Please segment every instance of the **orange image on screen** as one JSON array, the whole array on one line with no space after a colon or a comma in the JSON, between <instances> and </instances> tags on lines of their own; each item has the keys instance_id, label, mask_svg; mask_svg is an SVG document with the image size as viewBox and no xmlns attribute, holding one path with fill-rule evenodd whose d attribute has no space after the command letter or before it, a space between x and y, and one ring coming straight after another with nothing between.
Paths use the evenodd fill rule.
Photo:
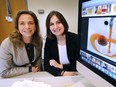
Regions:
<instances>
[{"instance_id":1,"label":"orange image on screen","mask_svg":"<svg viewBox=\"0 0 116 87\"><path fill-rule=\"evenodd\" d=\"M116 12L116 4L113 8L114 12Z\"/></svg>"},{"instance_id":2,"label":"orange image on screen","mask_svg":"<svg viewBox=\"0 0 116 87\"><path fill-rule=\"evenodd\" d=\"M92 34L90 37L90 41L93 48L98 52L111 58L112 58L116 57L116 53L112 54L111 56L110 52L111 54L111 43L112 43L116 44L116 40L114 39L112 39L112 33L113 19L115 18L111 18L110 23L109 36L107 39L104 35L101 35L97 33ZM107 54L105 54L99 51L99 49L97 49L95 42L96 41L97 41L99 45L104 46L106 46L107 44L108 49L107 50ZM109 56L109 54L110 54L110 55Z\"/></svg>"},{"instance_id":3,"label":"orange image on screen","mask_svg":"<svg viewBox=\"0 0 116 87\"><path fill-rule=\"evenodd\" d=\"M96 45L95 45L95 40L99 41L99 39L100 39L101 35L100 35L96 33L96 34L92 34L90 40L93 47L96 51L98 51L99 53L104 54L100 52L96 47ZM103 40L103 42L108 43L109 41L110 43L115 43L116 44L116 40L113 39L106 38ZM108 54L105 54L105 55L113 58L113 57L116 57L116 54L113 54L113 55L108 55ZM110 46L111 44L110 44L108 48L108 51L107 52L109 53L110 49L111 46ZM102 42L101 42L102 43ZM101 44L102 45L102 44Z\"/></svg>"},{"instance_id":4,"label":"orange image on screen","mask_svg":"<svg viewBox=\"0 0 116 87\"><path fill-rule=\"evenodd\" d=\"M96 55L97 55L97 57L108 59L112 61L115 61L116 63L116 18L115 16L112 16L108 17L101 17L93 18L89 18L88 22L88 26L86 27L88 27L86 33L87 31L87 42L85 46L86 48L87 46L87 51L88 51L93 54ZM85 32L85 30L83 34L82 32L82 35L86 35ZM83 42L86 40L82 39Z\"/></svg>"}]
</instances>

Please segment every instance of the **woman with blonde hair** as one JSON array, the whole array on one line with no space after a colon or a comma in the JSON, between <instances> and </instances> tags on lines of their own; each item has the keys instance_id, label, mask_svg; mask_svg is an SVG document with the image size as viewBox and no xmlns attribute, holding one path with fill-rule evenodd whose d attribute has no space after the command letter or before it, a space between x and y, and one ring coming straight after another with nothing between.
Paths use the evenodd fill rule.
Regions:
<instances>
[{"instance_id":1,"label":"woman with blonde hair","mask_svg":"<svg viewBox=\"0 0 116 87\"><path fill-rule=\"evenodd\" d=\"M30 72L36 72L41 71L41 61L42 43L42 39L40 34L40 30L37 17L36 16L32 11L19 11L16 16L14 23L15 23L15 32L14 32L8 37L1 43L0 54L0 76L4 78L6 78L21 75Z\"/></svg>"}]
</instances>

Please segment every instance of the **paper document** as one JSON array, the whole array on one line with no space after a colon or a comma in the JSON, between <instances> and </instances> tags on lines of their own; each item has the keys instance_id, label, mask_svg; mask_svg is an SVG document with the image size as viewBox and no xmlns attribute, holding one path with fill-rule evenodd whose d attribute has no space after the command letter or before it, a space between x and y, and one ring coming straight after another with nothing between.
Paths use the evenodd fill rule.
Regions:
<instances>
[{"instance_id":1,"label":"paper document","mask_svg":"<svg viewBox=\"0 0 116 87\"><path fill-rule=\"evenodd\" d=\"M12 86L10 87L50 87L52 86L43 82L39 82L28 80L24 79L26 80L20 81L18 81L14 82Z\"/></svg>"}]
</instances>

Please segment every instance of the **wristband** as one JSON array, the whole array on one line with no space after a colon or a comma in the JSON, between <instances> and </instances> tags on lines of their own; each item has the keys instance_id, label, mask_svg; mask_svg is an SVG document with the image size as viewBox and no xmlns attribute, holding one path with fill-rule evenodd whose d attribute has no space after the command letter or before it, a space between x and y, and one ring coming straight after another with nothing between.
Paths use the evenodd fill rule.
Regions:
<instances>
[{"instance_id":1,"label":"wristband","mask_svg":"<svg viewBox=\"0 0 116 87\"><path fill-rule=\"evenodd\" d=\"M61 75L62 77L65 71L62 71Z\"/></svg>"},{"instance_id":2,"label":"wristband","mask_svg":"<svg viewBox=\"0 0 116 87\"><path fill-rule=\"evenodd\" d=\"M29 66L29 72L32 72L32 68L33 67Z\"/></svg>"}]
</instances>

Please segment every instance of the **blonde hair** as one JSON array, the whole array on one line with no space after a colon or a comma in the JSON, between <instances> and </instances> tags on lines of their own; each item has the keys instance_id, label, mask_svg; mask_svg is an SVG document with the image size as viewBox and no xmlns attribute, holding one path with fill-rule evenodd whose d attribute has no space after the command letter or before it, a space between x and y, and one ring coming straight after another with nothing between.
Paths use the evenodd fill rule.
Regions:
<instances>
[{"instance_id":1,"label":"blonde hair","mask_svg":"<svg viewBox=\"0 0 116 87\"><path fill-rule=\"evenodd\" d=\"M33 16L31 17L35 20L34 21L36 28L36 30L33 36L33 39L31 43L35 46L39 47L40 46L42 45L42 37L41 37L39 25L37 17L32 11L19 11L16 16L14 23L16 24L14 24L15 26L15 31L11 34L10 34L9 38L10 36L10 41L13 42L14 46L19 47L23 47L24 45L24 41L22 40L22 36L20 32L19 33L18 25L18 21L21 15L24 14L29 14L31 16Z\"/></svg>"}]
</instances>

